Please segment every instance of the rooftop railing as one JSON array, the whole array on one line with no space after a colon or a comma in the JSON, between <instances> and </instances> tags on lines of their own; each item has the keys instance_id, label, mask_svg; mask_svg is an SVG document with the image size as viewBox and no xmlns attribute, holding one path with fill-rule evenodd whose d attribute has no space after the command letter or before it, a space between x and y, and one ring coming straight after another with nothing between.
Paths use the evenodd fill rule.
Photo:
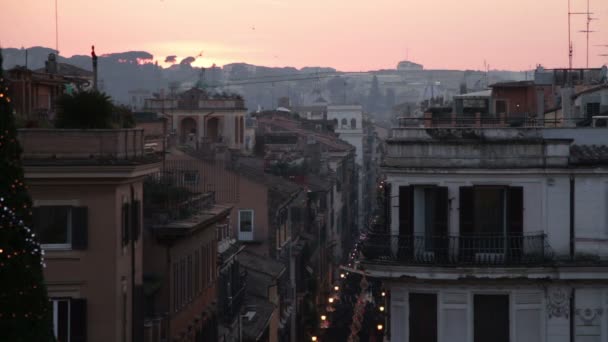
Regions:
<instances>
[{"instance_id":1,"label":"rooftop railing","mask_svg":"<svg viewBox=\"0 0 608 342\"><path fill-rule=\"evenodd\" d=\"M435 113L425 113L424 117L398 117L398 127L403 128L510 128L541 128L564 127L606 127L607 118L599 117L595 120L591 118L583 117L565 118L559 115L536 116L524 113L512 114L489 115L477 113L473 114Z\"/></svg>"},{"instance_id":2,"label":"rooftop railing","mask_svg":"<svg viewBox=\"0 0 608 342\"><path fill-rule=\"evenodd\" d=\"M19 129L18 138L23 148L23 159L95 159L126 160L137 159L144 156L144 129Z\"/></svg>"},{"instance_id":3,"label":"rooftop railing","mask_svg":"<svg viewBox=\"0 0 608 342\"><path fill-rule=\"evenodd\" d=\"M539 265L549 263L553 258L553 252L548 244L545 233L521 234L513 234L505 235L499 234L428 236L389 235L372 233L368 235L363 243L362 252L367 261L378 262L388 262L409 265L464 266L520 266Z\"/></svg>"}]
</instances>

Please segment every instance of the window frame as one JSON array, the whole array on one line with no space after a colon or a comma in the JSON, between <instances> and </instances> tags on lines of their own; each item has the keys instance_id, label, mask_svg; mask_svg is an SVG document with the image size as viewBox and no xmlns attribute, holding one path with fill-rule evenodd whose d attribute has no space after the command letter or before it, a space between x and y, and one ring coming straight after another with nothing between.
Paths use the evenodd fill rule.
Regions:
<instances>
[{"instance_id":1,"label":"window frame","mask_svg":"<svg viewBox=\"0 0 608 342\"><path fill-rule=\"evenodd\" d=\"M184 185L195 186L199 184L200 176L198 171L196 170L187 170L182 172L182 181ZM187 178L193 175L194 175L194 179L192 180L188 180Z\"/></svg>"},{"instance_id":2,"label":"window frame","mask_svg":"<svg viewBox=\"0 0 608 342\"><path fill-rule=\"evenodd\" d=\"M239 240L252 241L254 236L255 228L255 213L254 209L239 209L238 212L237 222L238 234ZM241 226L242 220L241 218L243 213L244 213L248 211L251 215L251 229L248 231L243 231Z\"/></svg>"},{"instance_id":3,"label":"window frame","mask_svg":"<svg viewBox=\"0 0 608 342\"><path fill-rule=\"evenodd\" d=\"M42 249L47 250L72 250L73 218L73 209L75 206L72 202L68 203L63 201L52 201L46 202L35 203L34 208L63 207L68 208L67 222L66 233L66 243L44 243L40 240L41 236L40 232L35 232L38 236Z\"/></svg>"},{"instance_id":4,"label":"window frame","mask_svg":"<svg viewBox=\"0 0 608 342\"><path fill-rule=\"evenodd\" d=\"M67 315L66 319L67 323L67 329L66 331L67 335L67 339L65 342L71 342L71 299L67 297L55 297L53 298L48 298L52 306L52 320L53 334L56 340L58 338L57 333L58 335L58 310L59 302L67 302Z\"/></svg>"}]
</instances>

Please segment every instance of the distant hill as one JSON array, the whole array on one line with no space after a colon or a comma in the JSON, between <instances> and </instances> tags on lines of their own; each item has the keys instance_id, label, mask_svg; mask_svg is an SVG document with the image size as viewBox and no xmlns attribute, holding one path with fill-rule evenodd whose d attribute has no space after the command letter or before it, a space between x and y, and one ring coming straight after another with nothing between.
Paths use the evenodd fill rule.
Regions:
<instances>
[{"instance_id":1,"label":"distant hill","mask_svg":"<svg viewBox=\"0 0 608 342\"><path fill-rule=\"evenodd\" d=\"M129 51L99 55L99 88L109 94L117 102L129 105L129 91L148 91L155 94L162 89L180 91L195 86L209 87L221 91L235 92L243 95L247 107L251 110L262 108L275 108L280 97L289 97L292 105L307 104L322 96L332 103L359 103L364 105L368 111L388 112L397 103L416 103L423 99L431 83L439 82L440 86L431 86L447 97L458 94L464 84L468 91L478 90L489 83L510 80L524 80L524 72L492 71L490 76L481 71L461 70L423 70L401 71L394 69L371 71L364 73L344 73L328 67L270 67L241 63L233 63L218 67L203 69L190 65L195 58L189 57L178 60L173 56L160 57L156 60L172 59L175 63L166 69L154 63L154 56L146 51ZM43 68L48 57L55 50L37 45L27 49L27 66L31 69ZM9 69L26 63L26 49L3 48L4 68ZM69 57L59 56L58 62L70 64L88 71L92 70L91 57L87 55L76 55ZM369 98L374 74L378 80L379 90L377 99Z\"/></svg>"}]
</instances>

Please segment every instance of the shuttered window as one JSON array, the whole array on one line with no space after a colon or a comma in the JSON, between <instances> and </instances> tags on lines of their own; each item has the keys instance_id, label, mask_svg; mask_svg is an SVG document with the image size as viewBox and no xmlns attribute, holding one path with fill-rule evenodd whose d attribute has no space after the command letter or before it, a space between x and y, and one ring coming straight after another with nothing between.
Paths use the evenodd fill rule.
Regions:
<instances>
[{"instance_id":1,"label":"shuttered window","mask_svg":"<svg viewBox=\"0 0 608 342\"><path fill-rule=\"evenodd\" d=\"M68 249L83 250L87 248L88 242L88 214L87 207L63 206L38 206L33 208L33 229L36 233L39 240L45 249Z\"/></svg>"}]
</instances>

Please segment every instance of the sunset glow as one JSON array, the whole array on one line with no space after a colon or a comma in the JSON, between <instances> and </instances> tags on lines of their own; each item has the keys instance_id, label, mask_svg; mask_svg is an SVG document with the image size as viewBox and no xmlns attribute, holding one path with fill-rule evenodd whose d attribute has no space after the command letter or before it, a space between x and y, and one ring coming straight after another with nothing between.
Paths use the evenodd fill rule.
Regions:
<instances>
[{"instance_id":1,"label":"sunset glow","mask_svg":"<svg viewBox=\"0 0 608 342\"><path fill-rule=\"evenodd\" d=\"M494 69L526 69L539 63L551 67L567 66L567 0L461 0L386 0L368 1L316 0L302 1L280 0L235 0L213 1L187 0L58 0L59 24L59 50L62 55L87 54L91 44L95 44L100 54L142 49L153 54L162 66L167 55L176 55L178 63L184 57L201 55L193 65L225 64L239 61L268 66L328 66L353 71L395 67L397 62L406 58L424 64L426 68L482 69L485 61ZM0 19L0 44L6 47L55 46L54 0L22 0L3 3ZM591 0L591 10L599 20L592 22L590 61L594 67L607 63L608 48L593 46L608 43L608 1ZM574 64L583 68L585 61L585 35L577 31L584 30L585 18L578 16L573 18ZM586 1L572 0L573 10L586 10Z\"/></svg>"}]
</instances>

